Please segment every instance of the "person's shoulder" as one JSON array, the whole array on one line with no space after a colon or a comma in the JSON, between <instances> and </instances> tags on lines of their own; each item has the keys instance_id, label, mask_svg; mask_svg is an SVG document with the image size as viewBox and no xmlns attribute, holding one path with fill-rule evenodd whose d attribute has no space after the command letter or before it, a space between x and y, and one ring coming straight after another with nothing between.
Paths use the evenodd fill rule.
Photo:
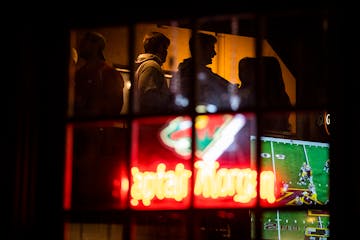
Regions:
<instances>
[{"instance_id":1,"label":"person's shoulder","mask_svg":"<svg viewBox=\"0 0 360 240\"><path fill-rule=\"evenodd\" d=\"M123 78L120 71L114 66L108 63L104 63L103 67L102 69L103 73L110 74L108 75L114 76L118 79L123 79Z\"/></svg>"},{"instance_id":2,"label":"person's shoulder","mask_svg":"<svg viewBox=\"0 0 360 240\"><path fill-rule=\"evenodd\" d=\"M104 61L106 62L103 62L102 67L103 70L111 71L115 71L116 69L113 65L108 62Z\"/></svg>"},{"instance_id":3,"label":"person's shoulder","mask_svg":"<svg viewBox=\"0 0 360 240\"><path fill-rule=\"evenodd\" d=\"M141 67L146 68L154 68L159 71L162 71L161 66L155 59L150 59L145 61L140 65L144 65Z\"/></svg>"},{"instance_id":4,"label":"person's shoulder","mask_svg":"<svg viewBox=\"0 0 360 240\"><path fill-rule=\"evenodd\" d=\"M111 72L114 73L120 74L120 71L114 66L109 63L105 62L104 63L102 67L102 71L105 71L111 73Z\"/></svg>"},{"instance_id":5,"label":"person's shoulder","mask_svg":"<svg viewBox=\"0 0 360 240\"><path fill-rule=\"evenodd\" d=\"M225 87L230 86L238 86L238 84L233 83L227 79L223 77L218 74L211 71L212 74L214 79L221 85Z\"/></svg>"}]
</instances>

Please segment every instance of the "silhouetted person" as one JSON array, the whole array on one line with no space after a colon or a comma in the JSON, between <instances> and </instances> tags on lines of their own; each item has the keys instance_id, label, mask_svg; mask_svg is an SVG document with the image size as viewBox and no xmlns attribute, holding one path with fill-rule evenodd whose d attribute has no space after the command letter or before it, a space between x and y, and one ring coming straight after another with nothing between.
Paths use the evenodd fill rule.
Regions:
<instances>
[{"instance_id":1,"label":"silhouetted person","mask_svg":"<svg viewBox=\"0 0 360 240\"><path fill-rule=\"evenodd\" d=\"M238 66L238 75L241 82L240 88L239 89L240 103L240 107L242 108L253 107L255 106L256 96L256 88L255 84L256 82L257 58L245 57L240 60Z\"/></svg>"},{"instance_id":2,"label":"silhouetted person","mask_svg":"<svg viewBox=\"0 0 360 240\"><path fill-rule=\"evenodd\" d=\"M123 96L124 80L120 73L105 60L103 53L105 46L105 38L100 33L94 32L86 32L80 40L79 45L77 50L79 58L85 62L76 72L75 79L75 105L74 112L76 116L81 116L96 117L101 115L104 116L114 116L120 114L123 104Z\"/></svg>"},{"instance_id":3,"label":"silhouetted person","mask_svg":"<svg viewBox=\"0 0 360 240\"><path fill-rule=\"evenodd\" d=\"M169 108L171 94L162 67L163 63L166 61L168 48L170 44L170 39L160 32L151 32L146 34L143 40L144 53L140 54L136 59L137 69L135 75L135 87L134 92L135 112L139 113L164 113L168 112Z\"/></svg>"},{"instance_id":4,"label":"silhouetted person","mask_svg":"<svg viewBox=\"0 0 360 240\"><path fill-rule=\"evenodd\" d=\"M203 110L200 111L215 112L225 110L237 110L238 104L237 85L230 82L212 71L207 65L211 64L213 58L216 54L215 47L217 40L215 36L199 32L189 38L189 46L191 57L183 60L178 66L178 70L174 75L171 82L171 89L174 96L174 100L177 110L188 110L194 93L195 95L196 103L196 107L202 106Z\"/></svg>"},{"instance_id":5,"label":"silhouetted person","mask_svg":"<svg viewBox=\"0 0 360 240\"><path fill-rule=\"evenodd\" d=\"M264 112L263 121L262 121L264 130L269 131L290 131L289 116L291 111L285 111L291 109L291 104L290 99L286 91L280 64L276 57L269 56L265 56L260 59L249 57L245 57L239 61L239 77L242 83L240 89L240 107L252 107L256 104L261 104L265 109L269 110L273 109L273 112L269 111ZM259 81L256 83L261 85L262 93L257 102L255 102L256 90L254 84L257 79ZM262 75L258 74L258 69L263 71ZM259 79L261 75L264 79Z\"/></svg>"},{"instance_id":6,"label":"silhouetted person","mask_svg":"<svg viewBox=\"0 0 360 240\"><path fill-rule=\"evenodd\" d=\"M122 151L125 137L124 133L125 129L117 126L111 123L101 125L96 123L92 125L79 123L74 125L73 154L73 183L72 187L73 207L78 208L85 208L108 207L112 200L112 184L113 180L116 176L117 167L124 151ZM100 33L94 32L86 32L80 39L77 51L82 64L75 73L75 104L74 113L76 117L93 118L105 118L119 116L122 109L124 81L119 71L106 62L103 53L105 46L105 39Z\"/></svg>"}]
</instances>

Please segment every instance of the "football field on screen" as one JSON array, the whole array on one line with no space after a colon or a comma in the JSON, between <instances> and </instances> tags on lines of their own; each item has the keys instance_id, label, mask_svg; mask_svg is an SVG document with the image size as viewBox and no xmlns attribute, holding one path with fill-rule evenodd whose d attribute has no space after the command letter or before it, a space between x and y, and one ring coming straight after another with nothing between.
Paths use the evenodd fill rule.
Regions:
<instances>
[{"instance_id":1,"label":"football field on screen","mask_svg":"<svg viewBox=\"0 0 360 240\"><path fill-rule=\"evenodd\" d=\"M315 210L286 211L284 210L275 210L273 211L268 211L263 214L262 219L263 228L262 239L272 240L279 239L304 240L313 240L328 239L330 235L329 226L329 214L325 212L318 212Z\"/></svg>"},{"instance_id":2,"label":"football field on screen","mask_svg":"<svg viewBox=\"0 0 360 240\"><path fill-rule=\"evenodd\" d=\"M261 150L261 170L272 170L276 176L277 188L282 188L277 190L278 193L275 205L300 205L304 204L311 205L323 205L327 203L329 199L329 171L328 167L329 161L329 144L327 143L296 140L268 137L262 137ZM303 173L302 168L306 165L308 174Z\"/></svg>"},{"instance_id":3,"label":"football field on screen","mask_svg":"<svg viewBox=\"0 0 360 240\"><path fill-rule=\"evenodd\" d=\"M270 170L274 172L277 184L277 188L276 200L273 206L280 206L291 205L295 206L294 210L271 210L264 212L262 217L263 229L263 239L327 239L329 235L329 212L322 210L315 210L317 206L326 204L329 200L329 143L286 139L270 137L261 137L261 170ZM296 205L308 206L309 210L296 210Z\"/></svg>"}]
</instances>

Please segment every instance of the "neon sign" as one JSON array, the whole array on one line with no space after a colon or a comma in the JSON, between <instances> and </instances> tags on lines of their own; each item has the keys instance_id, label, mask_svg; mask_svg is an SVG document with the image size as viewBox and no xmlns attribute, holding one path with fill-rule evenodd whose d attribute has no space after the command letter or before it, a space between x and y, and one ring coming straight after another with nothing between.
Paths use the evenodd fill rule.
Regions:
<instances>
[{"instance_id":1,"label":"neon sign","mask_svg":"<svg viewBox=\"0 0 360 240\"><path fill-rule=\"evenodd\" d=\"M219 167L219 162L213 162L199 161L195 163L195 168L198 169L197 175L196 177L194 191L195 195L201 195L206 198L211 198L215 199L221 197L225 197L229 196L232 197L234 202L245 203L249 202L252 198L256 197L256 188L257 176L256 171L249 169L240 169L234 168L230 169L224 168L217 170Z\"/></svg>"},{"instance_id":2,"label":"neon sign","mask_svg":"<svg viewBox=\"0 0 360 240\"><path fill-rule=\"evenodd\" d=\"M175 170L166 171L166 164L159 164L156 172L149 172L151 171L142 172L136 167L131 168L131 173L133 178L133 182L130 193L132 198L130 203L135 206L138 205L140 200L143 202L144 206L149 206L153 198L156 197L159 199L170 198L180 201L184 199L188 194L188 181L191 176L191 171L184 169L184 164L177 164Z\"/></svg>"},{"instance_id":3,"label":"neon sign","mask_svg":"<svg viewBox=\"0 0 360 240\"><path fill-rule=\"evenodd\" d=\"M223 154L231 149L231 145L237 141L237 136L242 136L241 132L248 120L244 114L223 114L219 115L200 115L195 120L195 151L193 165L191 167L192 139L192 120L188 117L177 117L167 120L165 124L160 124L160 120L156 123L152 118L147 123L144 119L134 128L133 139L140 139L132 145L143 147L134 151L131 170L130 193L130 206L136 209L163 209L174 208L178 209L190 207L192 200L194 208L215 207L219 206L238 207L253 206L256 202L256 198L259 194L259 198L269 203L275 202L275 177L272 171L263 171L258 178L258 172L250 167L250 153L240 160L245 162L241 165L234 163L226 163L229 155ZM156 126L159 145L153 140L149 147L149 141L142 140L141 136L147 136L140 131L143 126L147 133L152 126ZM175 156L173 158L165 157L164 147ZM250 148L250 137L243 136L247 140L245 147ZM238 150L234 149L232 155L238 155ZM261 188L257 188L259 180Z\"/></svg>"},{"instance_id":4,"label":"neon sign","mask_svg":"<svg viewBox=\"0 0 360 240\"><path fill-rule=\"evenodd\" d=\"M231 197L235 203L248 203L257 196L256 188L257 184L257 172L248 168L244 169L234 168L219 168L219 164L217 161L209 163L205 161L196 161L195 166L197 173L195 178L194 195L206 198L210 198L214 199L226 197ZM150 206L151 202L155 197L160 200L165 199L173 199L176 201L181 201L189 195L189 181L192 174L190 170L185 169L183 164L177 164L174 170L170 170L166 171L166 165L162 163L158 165L156 172L152 172L148 171L142 172L136 167L132 167L131 172L133 179L133 183L131 187L131 205L137 206L141 200L144 206ZM263 171L260 176L260 197L271 203L275 202L274 187L274 174L270 171Z\"/></svg>"}]
</instances>

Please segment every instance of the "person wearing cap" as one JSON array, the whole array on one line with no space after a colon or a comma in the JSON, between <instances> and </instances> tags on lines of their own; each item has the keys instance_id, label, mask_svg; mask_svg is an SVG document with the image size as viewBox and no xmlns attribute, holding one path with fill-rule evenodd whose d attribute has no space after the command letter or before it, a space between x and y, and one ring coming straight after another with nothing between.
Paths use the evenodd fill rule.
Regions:
<instances>
[{"instance_id":1,"label":"person wearing cap","mask_svg":"<svg viewBox=\"0 0 360 240\"><path fill-rule=\"evenodd\" d=\"M122 109L123 103L123 95L124 81L119 71L106 62L103 52L105 47L106 41L102 34L96 32L86 32L79 41L78 50L78 57L85 63L75 72L75 101L74 112L75 116L84 117L114 116L119 115Z\"/></svg>"}]
</instances>

